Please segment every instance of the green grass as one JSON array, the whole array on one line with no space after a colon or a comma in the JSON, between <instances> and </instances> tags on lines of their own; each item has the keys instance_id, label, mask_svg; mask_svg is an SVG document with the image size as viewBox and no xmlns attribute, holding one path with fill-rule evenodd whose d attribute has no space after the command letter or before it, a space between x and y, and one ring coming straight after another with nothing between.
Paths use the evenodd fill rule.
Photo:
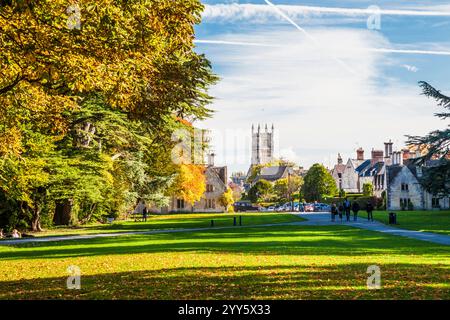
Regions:
<instances>
[{"instance_id":1,"label":"green grass","mask_svg":"<svg viewBox=\"0 0 450 320\"><path fill-rule=\"evenodd\" d=\"M30 233L37 237L90 234L107 233L169 229L190 228L198 228L209 227L212 219L215 227L233 226L233 218L236 217L239 225L239 216L242 216L242 221L243 225L256 225L272 223L280 223L300 221L305 220L297 216L291 214L275 213L240 213L232 214L228 213L220 214L214 214L208 213L196 214L149 215L146 222L122 221L117 221L112 224L92 224L84 226L72 227L65 227L48 229L38 233Z\"/></svg>"},{"instance_id":2,"label":"green grass","mask_svg":"<svg viewBox=\"0 0 450 320\"><path fill-rule=\"evenodd\" d=\"M398 227L411 230L415 230L427 232L432 232L446 235L450 235L450 211L394 211L397 213L397 217ZM388 211L376 211L374 214L374 219L375 219L386 224L389 222L388 215Z\"/></svg>"},{"instance_id":3,"label":"green grass","mask_svg":"<svg viewBox=\"0 0 450 320\"><path fill-rule=\"evenodd\" d=\"M87 240L25 244L14 246L0 246L0 299L426 299L450 299L450 247L343 226L277 226L273 227L255 227L208 230L192 233L182 232L102 238ZM82 270L81 290L66 290L67 267L71 265L78 265ZM366 286L367 269L371 264L381 267L382 290L368 290Z\"/></svg>"}]
</instances>

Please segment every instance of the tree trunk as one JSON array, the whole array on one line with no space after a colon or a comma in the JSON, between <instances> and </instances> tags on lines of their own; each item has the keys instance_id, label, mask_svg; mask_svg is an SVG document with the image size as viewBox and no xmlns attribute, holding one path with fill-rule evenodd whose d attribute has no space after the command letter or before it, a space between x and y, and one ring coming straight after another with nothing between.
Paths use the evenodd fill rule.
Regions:
<instances>
[{"instance_id":1,"label":"tree trunk","mask_svg":"<svg viewBox=\"0 0 450 320\"><path fill-rule=\"evenodd\" d=\"M40 220L41 219L40 215L41 209L39 208L37 208L33 210L33 214L31 222L31 225L32 231L37 232L41 232L42 230Z\"/></svg>"},{"instance_id":2,"label":"tree trunk","mask_svg":"<svg viewBox=\"0 0 450 320\"><path fill-rule=\"evenodd\" d=\"M55 225L69 225L72 217L73 200L71 199L66 199L68 200L58 201L56 204L55 213L53 219L54 226Z\"/></svg>"}]
</instances>

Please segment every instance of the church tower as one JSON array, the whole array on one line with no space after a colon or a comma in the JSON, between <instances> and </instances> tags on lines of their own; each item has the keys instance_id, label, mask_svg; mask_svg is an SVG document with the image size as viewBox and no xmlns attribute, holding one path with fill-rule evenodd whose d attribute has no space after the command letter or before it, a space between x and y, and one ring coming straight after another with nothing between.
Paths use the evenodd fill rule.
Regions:
<instances>
[{"instance_id":1,"label":"church tower","mask_svg":"<svg viewBox=\"0 0 450 320\"><path fill-rule=\"evenodd\" d=\"M274 125L269 131L267 123L262 131L260 124L255 132L254 124L252 126L252 158L251 163L252 165L265 164L272 162L274 158Z\"/></svg>"}]
</instances>

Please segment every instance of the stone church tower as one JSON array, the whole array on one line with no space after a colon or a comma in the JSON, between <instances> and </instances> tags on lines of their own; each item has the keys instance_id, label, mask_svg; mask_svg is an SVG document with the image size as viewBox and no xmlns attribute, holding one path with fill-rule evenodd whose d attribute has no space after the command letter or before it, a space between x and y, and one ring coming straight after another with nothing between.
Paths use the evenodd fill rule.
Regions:
<instances>
[{"instance_id":1,"label":"stone church tower","mask_svg":"<svg viewBox=\"0 0 450 320\"><path fill-rule=\"evenodd\" d=\"M252 127L252 158L251 163L252 165L265 164L272 162L274 158L274 126L272 125L271 131L268 130L267 123L264 130L262 130L259 124L256 132L253 124Z\"/></svg>"}]
</instances>

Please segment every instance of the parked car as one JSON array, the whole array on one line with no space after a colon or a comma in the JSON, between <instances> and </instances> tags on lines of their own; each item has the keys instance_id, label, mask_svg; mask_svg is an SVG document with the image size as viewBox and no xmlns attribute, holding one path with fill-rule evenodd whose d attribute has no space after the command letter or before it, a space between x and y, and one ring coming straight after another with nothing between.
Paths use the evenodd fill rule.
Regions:
<instances>
[{"instance_id":1,"label":"parked car","mask_svg":"<svg viewBox=\"0 0 450 320\"><path fill-rule=\"evenodd\" d=\"M305 212L314 212L314 204L307 203L306 205L305 203Z\"/></svg>"},{"instance_id":2,"label":"parked car","mask_svg":"<svg viewBox=\"0 0 450 320\"><path fill-rule=\"evenodd\" d=\"M250 202L237 202L233 205L234 207L234 211L237 212L255 211L259 211L261 207L252 205Z\"/></svg>"},{"instance_id":3,"label":"parked car","mask_svg":"<svg viewBox=\"0 0 450 320\"><path fill-rule=\"evenodd\" d=\"M274 212L275 211L275 207L273 206L271 206L267 208L267 211L270 212Z\"/></svg>"},{"instance_id":4,"label":"parked car","mask_svg":"<svg viewBox=\"0 0 450 320\"><path fill-rule=\"evenodd\" d=\"M315 204L314 205L314 211L317 212L327 212L331 210L331 207L327 204L321 203L317 203Z\"/></svg>"}]
</instances>

